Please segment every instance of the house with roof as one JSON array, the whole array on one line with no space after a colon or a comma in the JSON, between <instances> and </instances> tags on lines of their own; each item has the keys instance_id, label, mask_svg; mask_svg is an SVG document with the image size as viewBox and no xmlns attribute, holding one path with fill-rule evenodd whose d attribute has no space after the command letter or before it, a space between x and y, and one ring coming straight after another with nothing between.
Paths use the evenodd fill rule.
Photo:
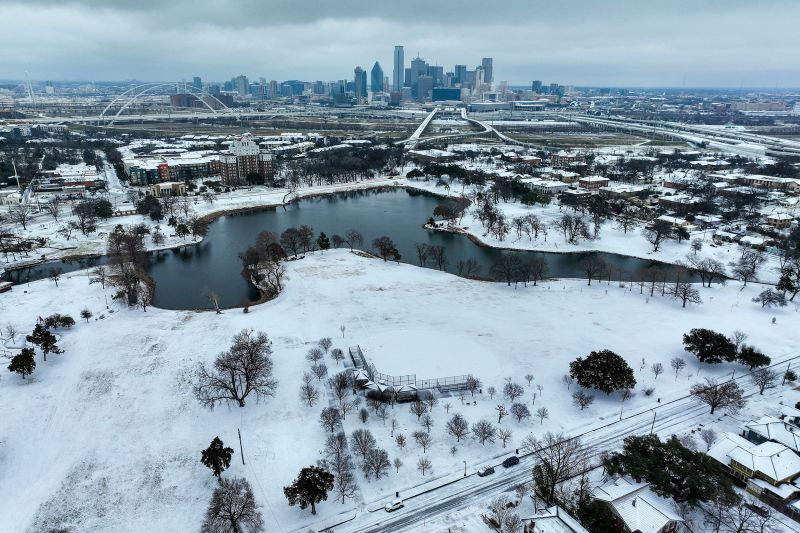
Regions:
<instances>
[{"instance_id":1,"label":"house with roof","mask_svg":"<svg viewBox=\"0 0 800 533\"><path fill-rule=\"evenodd\" d=\"M576 519L559 506L553 506L537 511L533 516L529 517L523 518L524 528L523 533L590 533Z\"/></svg>"},{"instance_id":2,"label":"house with roof","mask_svg":"<svg viewBox=\"0 0 800 533\"><path fill-rule=\"evenodd\" d=\"M800 456L783 444L766 440L758 445L738 435L726 431L711 446L707 454L722 464L733 477L746 484L746 489L751 493L765 500L783 504L796 496L800 492L800 488L792 482L800 476Z\"/></svg>"},{"instance_id":3,"label":"house with roof","mask_svg":"<svg viewBox=\"0 0 800 533\"><path fill-rule=\"evenodd\" d=\"M605 502L609 506L617 521L619 530L625 533L675 533L683 522L673 500L659 496L650 488L649 483L636 481L625 477L617 477L592 490L592 495L596 500Z\"/></svg>"},{"instance_id":4,"label":"house with roof","mask_svg":"<svg viewBox=\"0 0 800 533\"><path fill-rule=\"evenodd\" d=\"M788 422L772 416L767 415L753 421L748 422L744 426L744 436L747 440L756 444L760 444L764 442L771 441L782 444L796 452L800 452L800 428Z\"/></svg>"}]
</instances>

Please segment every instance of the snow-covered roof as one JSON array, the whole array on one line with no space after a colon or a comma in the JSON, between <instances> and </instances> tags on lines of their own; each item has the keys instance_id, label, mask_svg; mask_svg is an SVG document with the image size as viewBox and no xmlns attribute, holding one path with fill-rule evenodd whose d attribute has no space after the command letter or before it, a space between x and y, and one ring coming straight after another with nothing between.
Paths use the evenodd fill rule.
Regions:
<instances>
[{"instance_id":1,"label":"snow-covered roof","mask_svg":"<svg viewBox=\"0 0 800 533\"><path fill-rule=\"evenodd\" d=\"M670 500L657 495L650 489L648 483L637 483L624 478L617 478L593 490L593 496L598 500L607 502L624 522L630 531L639 531L643 533L657 533L671 522L682 522L683 520L676 511L674 503Z\"/></svg>"},{"instance_id":2,"label":"snow-covered roof","mask_svg":"<svg viewBox=\"0 0 800 533\"><path fill-rule=\"evenodd\" d=\"M764 490L766 490L778 496L784 501L800 490L796 485L787 483L782 484L778 486L774 486L766 481L759 479L752 479L747 482Z\"/></svg>"},{"instance_id":3,"label":"snow-covered roof","mask_svg":"<svg viewBox=\"0 0 800 533\"><path fill-rule=\"evenodd\" d=\"M533 532L536 533L589 533L584 527L565 511L559 507L554 506L540 511L533 516L525 517L524 521L532 521L534 525Z\"/></svg>"},{"instance_id":4,"label":"snow-covered roof","mask_svg":"<svg viewBox=\"0 0 800 533\"><path fill-rule=\"evenodd\" d=\"M578 181L587 182L605 182L610 181L606 178L601 176L585 176L587 177L583 177Z\"/></svg>"},{"instance_id":5,"label":"snow-covered roof","mask_svg":"<svg viewBox=\"0 0 800 533\"><path fill-rule=\"evenodd\" d=\"M775 214L771 214L766 217L770 220L780 221L783 220L790 220L794 218L790 215L786 213L773 213Z\"/></svg>"},{"instance_id":6,"label":"snow-covered roof","mask_svg":"<svg viewBox=\"0 0 800 533\"><path fill-rule=\"evenodd\" d=\"M764 437L766 439L780 443L795 451L800 451L800 428L772 416L767 415L745 424L744 428Z\"/></svg>"},{"instance_id":7,"label":"snow-covered roof","mask_svg":"<svg viewBox=\"0 0 800 533\"><path fill-rule=\"evenodd\" d=\"M723 433L706 453L726 466L733 460L752 471L759 472L775 480L781 480L796 477L800 472L800 457L783 444L769 441L756 445L737 435L730 433Z\"/></svg>"}]
</instances>

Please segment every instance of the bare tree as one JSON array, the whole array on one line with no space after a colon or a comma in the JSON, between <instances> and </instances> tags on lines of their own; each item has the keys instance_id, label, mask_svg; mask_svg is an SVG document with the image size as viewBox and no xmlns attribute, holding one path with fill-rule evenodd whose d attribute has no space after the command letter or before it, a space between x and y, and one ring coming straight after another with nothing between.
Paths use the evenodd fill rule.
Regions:
<instances>
[{"instance_id":1,"label":"bare tree","mask_svg":"<svg viewBox=\"0 0 800 533\"><path fill-rule=\"evenodd\" d=\"M363 235L358 231L354 229L349 229L345 234L345 241L349 247L352 252L353 248L363 244Z\"/></svg>"},{"instance_id":2,"label":"bare tree","mask_svg":"<svg viewBox=\"0 0 800 533\"><path fill-rule=\"evenodd\" d=\"M491 520L496 523L498 527L502 528L509 516L513 514L514 506L507 495L500 495L492 500L489 507Z\"/></svg>"},{"instance_id":3,"label":"bare tree","mask_svg":"<svg viewBox=\"0 0 800 533\"><path fill-rule=\"evenodd\" d=\"M653 374L655 379L664 372L663 364L659 362L651 365L651 370Z\"/></svg>"},{"instance_id":4,"label":"bare tree","mask_svg":"<svg viewBox=\"0 0 800 533\"><path fill-rule=\"evenodd\" d=\"M311 407L319 400L320 394L319 390L313 385L313 376L309 373L304 373L303 378L303 383L300 388L300 398Z\"/></svg>"},{"instance_id":5,"label":"bare tree","mask_svg":"<svg viewBox=\"0 0 800 533\"><path fill-rule=\"evenodd\" d=\"M323 364L316 364L311 367L312 373L317 377L318 381L320 381L327 376L328 372L327 367Z\"/></svg>"},{"instance_id":6,"label":"bare tree","mask_svg":"<svg viewBox=\"0 0 800 533\"><path fill-rule=\"evenodd\" d=\"M745 287L749 281L755 280L760 267L766 260L764 253L756 250L746 249L737 261L731 263L733 275L742 281Z\"/></svg>"},{"instance_id":7,"label":"bare tree","mask_svg":"<svg viewBox=\"0 0 800 533\"><path fill-rule=\"evenodd\" d=\"M693 287L690 283L682 281L678 281L670 292L675 299L682 302L682 307L685 308L687 303L695 303L697 304L702 303L702 299L698 290Z\"/></svg>"},{"instance_id":8,"label":"bare tree","mask_svg":"<svg viewBox=\"0 0 800 533\"><path fill-rule=\"evenodd\" d=\"M682 358L676 357L671 360L670 365L673 370L674 370L675 374L675 378L677 381L677 378L682 369L686 367L686 361Z\"/></svg>"},{"instance_id":9,"label":"bare tree","mask_svg":"<svg viewBox=\"0 0 800 533\"><path fill-rule=\"evenodd\" d=\"M428 245L424 243L415 243L415 249L418 259L420 267L423 267L427 262L429 251Z\"/></svg>"},{"instance_id":10,"label":"bare tree","mask_svg":"<svg viewBox=\"0 0 800 533\"><path fill-rule=\"evenodd\" d=\"M203 406L213 408L216 404L231 400L237 402L240 407L244 407L246 398L252 393L259 399L274 396L278 381L273 377L273 363L271 359L271 342L265 333L245 329L235 335L230 349L218 355L211 370L202 363L198 368L193 392Z\"/></svg>"},{"instance_id":11,"label":"bare tree","mask_svg":"<svg viewBox=\"0 0 800 533\"><path fill-rule=\"evenodd\" d=\"M394 432L398 429L399 425L398 421L394 418L392 418L390 424L390 436L394 438Z\"/></svg>"},{"instance_id":12,"label":"bare tree","mask_svg":"<svg viewBox=\"0 0 800 533\"><path fill-rule=\"evenodd\" d=\"M519 423L524 419L530 418L531 414L528 408L525 404L519 403L515 403L511 406L510 411L512 415L517 421Z\"/></svg>"},{"instance_id":13,"label":"bare tree","mask_svg":"<svg viewBox=\"0 0 800 533\"><path fill-rule=\"evenodd\" d=\"M341 420L341 416L339 410L335 408L331 407L327 407L322 410L320 417L320 422L324 429L332 433L333 433L336 428Z\"/></svg>"},{"instance_id":14,"label":"bare tree","mask_svg":"<svg viewBox=\"0 0 800 533\"><path fill-rule=\"evenodd\" d=\"M338 348L334 348L331 352L331 356L335 361L337 365L338 366L340 362L344 359L344 354L342 350Z\"/></svg>"},{"instance_id":15,"label":"bare tree","mask_svg":"<svg viewBox=\"0 0 800 533\"><path fill-rule=\"evenodd\" d=\"M512 402L517 398L523 395L524 391L523 387L518 384L510 382L507 382L504 387L504 396L508 398Z\"/></svg>"},{"instance_id":16,"label":"bare tree","mask_svg":"<svg viewBox=\"0 0 800 533\"><path fill-rule=\"evenodd\" d=\"M429 434L433 425L433 420L431 416L427 414L422 417L421 421L421 425L425 428Z\"/></svg>"},{"instance_id":17,"label":"bare tree","mask_svg":"<svg viewBox=\"0 0 800 533\"><path fill-rule=\"evenodd\" d=\"M3 330L4 338L8 340L13 344L15 343L15 339L18 334L18 330L15 325L9 322L4 326Z\"/></svg>"},{"instance_id":18,"label":"bare tree","mask_svg":"<svg viewBox=\"0 0 800 533\"><path fill-rule=\"evenodd\" d=\"M594 396L587 394L582 391L576 391L572 396L573 400L573 404L583 410L590 406L594 401Z\"/></svg>"},{"instance_id":19,"label":"bare tree","mask_svg":"<svg viewBox=\"0 0 800 533\"><path fill-rule=\"evenodd\" d=\"M439 270L442 271L446 270L448 262L446 255L446 250L444 246L438 245L432 245L428 247L428 252L434 262Z\"/></svg>"},{"instance_id":20,"label":"bare tree","mask_svg":"<svg viewBox=\"0 0 800 533\"><path fill-rule=\"evenodd\" d=\"M456 438L458 442L467 435L469 428L467 421L461 414L455 413L445 425L447 433Z\"/></svg>"},{"instance_id":21,"label":"bare tree","mask_svg":"<svg viewBox=\"0 0 800 533\"><path fill-rule=\"evenodd\" d=\"M475 392L482 386L481 380L471 375L467 377L466 382L467 389L470 391L472 397L474 397Z\"/></svg>"},{"instance_id":22,"label":"bare tree","mask_svg":"<svg viewBox=\"0 0 800 533\"><path fill-rule=\"evenodd\" d=\"M58 268L50 268L48 274L48 278L55 283L56 287L58 287L58 282L61 278L62 273L62 269Z\"/></svg>"},{"instance_id":23,"label":"bare tree","mask_svg":"<svg viewBox=\"0 0 800 533\"><path fill-rule=\"evenodd\" d=\"M33 215L33 209L26 203L19 203L12 206L7 212L8 218L11 222L17 223L22 225L24 231L27 229L27 224Z\"/></svg>"},{"instance_id":24,"label":"bare tree","mask_svg":"<svg viewBox=\"0 0 800 533\"><path fill-rule=\"evenodd\" d=\"M587 285L591 285L592 279L599 279L608 271L609 267L607 263L595 254L592 254L580 261L580 266L587 278Z\"/></svg>"},{"instance_id":25,"label":"bare tree","mask_svg":"<svg viewBox=\"0 0 800 533\"><path fill-rule=\"evenodd\" d=\"M327 382L340 406L346 401L350 394L351 386L351 378L345 370L344 372L340 372L328 378Z\"/></svg>"},{"instance_id":26,"label":"bare tree","mask_svg":"<svg viewBox=\"0 0 800 533\"><path fill-rule=\"evenodd\" d=\"M763 395L764 390L768 388L772 388L776 386L778 381L778 373L769 368L760 368L751 374L751 382L758 387L760 395Z\"/></svg>"},{"instance_id":27,"label":"bare tree","mask_svg":"<svg viewBox=\"0 0 800 533\"><path fill-rule=\"evenodd\" d=\"M249 483L243 478L220 478L219 482L212 495L201 529L202 533L255 533L264 530L263 520Z\"/></svg>"},{"instance_id":28,"label":"bare tree","mask_svg":"<svg viewBox=\"0 0 800 533\"><path fill-rule=\"evenodd\" d=\"M568 390L570 389L571 385L574 381L574 377L568 374L565 374L562 378L562 382L567 386Z\"/></svg>"},{"instance_id":29,"label":"bare tree","mask_svg":"<svg viewBox=\"0 0 800 533\"><path fill-rule=\"evenodd\" d=\"M524 525L523 519L516 513L510 513L506 518L502 526L502 533L519 533L522 529Z\"/></svg>"},{"instance_id":30,"label":"bare tree","mask_svg":"<svg viewBox=\"0 0 800 533\"><path fill-rule=\"evenodd\" d=\"M411 404L410 408L410 412L415 415L416 415L418 420L422 417L422 415L426 414L428 410L427 406L421 401L417 400Z\"/></svg>"},{"instance_id":31,"label":"bare tree","mask_svg":"<svg viewBox=\"0 0 800 533\"><path fill-rule=\"evenodd\" d=\"M474 437L477 440L483 445L487 442L494 442L496 434L496 429L491 422L484 419L477 422L478 423L473 424L471 429Z\"/></svg>"},{"instance_id":32,"label":"bare tree","mask_svg":"<svg viewBox=\"0 0 800 533\"><path fill-rule=\"evenodd\" d=\"M395 437L395 441L397 445L400 449L404 449L406 445L407 441L405 437L402 433L400 433Z\"/></svg>"},{"instance_id":33,"label":"bare tree","mask_svg":"<svg viewBox=\"0 0 800 533\"><path fill-rule=\"evenodd\" d=\"M428 457L422 457L418 460L417 467L423 476L424 476L427 471L431 470L432 464Z\"/></svg>"},{"instance_id":34,"label":"bare tree","mask_svg":"<svg viewBox=\"0 0 800 533\"><path fill-rule=\"evenodd\" d=\"M438 405L438 399L434 396L431 394L424 400L427 407L428 407L428 411L432 413L435 406Z\"/></svg>"},{"instance_id":35,"label":"bare tree","mask_svg":"<svg viewBox=\"0 0 800 533\"><path fill-rule=\"evenodd\" d=\"M53 220L57 222L60 214L60 208L62 203L61 199L57 196L52 196L48 201L44 203L44 211L48 213L53 219Z\"/></svg>"},{"instance_id":36,"label":"bare tree","mask_svg":"<svg viewBox=\"0 0 800 533\"><path fill-rule=\"evenodd\" d=\"M108 278L108 272L106 268L102 266L98 266L91 271L91 276L89 282L90 284L95 283L100 283L102 288L105 289L105 284Z\"/></svg>"},{"instance_id":37,"label":"bare tree","mask_svg":"<svg viewBox=\"0 0 800 533\"><path fill-rule=\"evenodd\" d=\"M707 404L711 409L710 413L713 414L717 408L731 412L735 412L744 406L746 402L743 397L743 391L735 381L729 381L719 384L716 380L709 378L705 378L705 384L697 383L690 388L690 395L697 400Z\"/></svg>"},{"instance_id":38,"label":"bare tree","mask_svg":"<svg viewBox=\"0 0 800 533\"><path fill-rule=\"evenodd\" d=\"M430 445L432 441L430 433L421 431L415 431L412 435L419 446L423 449L423 453L425 453Z\"/></svg>"},{"instance_id":39,"label":"bare tree","mask_svg":"<svg viewBox=\"0 0 800 533\"><path fill-rule=\"evenodd\" d=\"M586 468L588 460L588 453L577 438L567 438L562 434L555 434L548 432L540 439L531 434L523 442L523 449L534 456L537 464L534 470L534 482L539 492L550 504L554 503L555 489L563 482L576 476Z\"/></svg>"},{"instance_id":40,"label":"bare tree","mask_svg":"<svg viewBox=\"0 0 800 533\"><path fill-rule=\"evenodd\" d=\"M536 412L536 416L540 421L540 425L543 424L543 420L549 418L549 412L547 408L545 407L539 407Z\"/></svg>"},{"instance_id":41,"label":"bare tree","mask_svg":"<svg viewBox=\"0 0 800 533\"><path fill-rule=\"evenodd\" d=\"M493 399L493 397L496 393L496 390L494 386L490 386L487 388L487 392L490 396L490 399Z\"/></svg>"},{"instance_id":42,"label":"bare tree","mask_svg":"<svg viewBox=\"0 0 800 533\"><path fill-rule=\"evenodd\" d=\"M732 335L730 339L734 342L737 353L740 348L748 338L747 334L739 330L735 330Z\"/></svg>"},{"instance_id":43,"label":"bare tree","mask_svg":"<svg viewBox=\"0 0 800 533\"><path fill-rule=\"evenodd\" d=\"M713 443L716 439L717 435L713 429L709 428L705 428L700 431L700 437L702 441L706 444L706 450L708 451Z\"/></svg>"},{"instance_id":44,"label":"bare tree","mask_svg":"<svg viewBox=\"0 0 800 533\"><path fill-rule=\"evenodd\" d=\"M512 437L512 430L505 428L501 428L496 434L502 443L504 449L505 448L508 440Z\"/></svg>"},{"instance_id":45,"label":"bare tree","mask_svg":"<svg viewBox=\"0 0 800 533\"><path fill-rule=\"evenodd\" d=\"M356 453L358 453L361 457L365 461L368 454L376 445L376 440L369 430L365 429L358 429L353 431L351 438L351 442Z\"/></svg>"},{"instance_id":46,"label":"bare tree","mask_svg":"<svg viewBox=\"0 0 800 533\"><path fill-rule=\"evenodd\" d=\"M313 364L317 364L315 363L323 358L323 350L317 347L314 347L309 350L306 355L306 359Z\"/></svg>"},{"instance_id":47,"label":"bare tree","mask_svg":"<svg viewBox=\"0 0 800 533\"><path fill-rule=\"evenodd\" d=\"M756 504L748 504L744 501L739 501L736 505L728 507L724 510L720 518L720 524L722 527L722 531L740 533L778 533L785 530L780 523L775 517L774 513L768 506L759 506Z\"/></svg>"},{"instance_id":48,"label":"bare tree","mask_svg":"<svg viewBox=\"0 0 800 533\"><path fill-rule=\"evenodd\" d=\"M508 412L504 404L498 404L495 409L498 413L498 424L500 424L502 420L502 418L508 415Z\"/></svg>"},{"instance_id":49,"label":"bare tree","mask_svg":"<svg viewBox=\"0 0 800 533\"><path fill-rule=\"evenodd\" d=\"M396 473L399 473L399 468L403 465L402 461L398 458L395 458L393 462L393 465L396 469Z\"/></svg>"},{"instance_id":50,"label":"bare tree","mask_svg":"<svg viewBox=\"0 0 800 533\"><path fill-rule=\"evenodd\" d=\"M318 343L319 347L323 350L325 354L327 354L331 347L333 343L332 344L332 339L329 337L325 337L321 339L320 339Z\"/></svg>"},{"instance_id":51,"label":"bare tree","mask_svg":"<svg viewBox=\"0 0 800 533\"><path fill-rule=\"evenodd\" d=\"M376 480L380 479L383 475L387 474L388 470L391 465L387 451L382 449L372 448L366 455L363 462L362 469L366 477L374 476Z\"/></svg>"},{"instance_id":52,"label":"bare tree","mask_svg":"<svg viewBox=\"0 0 800 533\"><path fill-rule=\"evenodd\" d=\"M534 378L533 374L528 373L528 374L525 375L525 379L528 383L529 388L530 387Z\"/></svg>"}]
</instances>

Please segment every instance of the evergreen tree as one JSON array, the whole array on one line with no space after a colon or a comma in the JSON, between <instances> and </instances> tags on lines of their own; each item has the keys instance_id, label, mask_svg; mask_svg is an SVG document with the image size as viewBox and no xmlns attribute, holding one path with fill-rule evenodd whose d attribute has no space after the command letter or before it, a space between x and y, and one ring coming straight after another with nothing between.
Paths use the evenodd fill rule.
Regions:
<instances>
[{"instance_id":1,"label":"evergreen tree","mask_svg":"<svg viewBox=\"0 0 800 533\"><path fill-rule=\"evenodd\" d=\"M26 336L26 340L40 347L43 353L44 359L46 362L48 353L60 354L64 352L56 345L56 338L50 331L40 324L37 323L32 334Z\"/></svg>"},{"instance_id":2,"label":"evergreen tree","mask_svg":"<svg viewBox=\"0 0 800 533\"><path fill-rule=\"evenodd\" d=\"M578 358L570 364L570 374L583 388L593 388L608 394L616 390L635 388L636 382L633 371L623 358L610 350L602 350L600 351L593 351L585 358Z\"/></svg>"},{"instance_id":3,"label":"evergreen tree","mask_svg":"<svg viewBox=\"0 0 800 533\"><path fill-rule=\"evenodd\" d=\"M20 354L17 355L12 358L11 363L8 367L8 371L19 373L24 380L26 375L31 375L36 366L34 355L34 350L30 348L23 348Z\"/></svg>"},{"instance_id":4,"label":"evergreen tree","mask_svg":"<svg viewBox=\"0 0 800 533\"><path fill-rule=\"evenodd\" d=\"M736 359L736 347L734 343L724 335L708 329L696 328L683 336L684 349L689 352L695 354L698 359L702 362L714 364L722 363L722 361L731 362Z\"/></svg>"},{"instance_id":5,"label":"evergreen tree","mask_svg":"<svg viewBox=\"0 0 800 533\"><path fill-rule=\"evenodd\" d=\"M208 448L202 451L201 460L202 464L211 469L214 476L221 478L221 473L230 466L231 458L233 453L233 449L229 447L225 447L221 440L218 436L213 439Z\"/></svg>"},{"instance_id":6,"label":"evergreen tree","mask_svg":"<svg viewBox=\"0 0 800 533\"><path fill-rule=\"evenodd\" d=\"M740 348L737 359L740 363L749 367L749 371L757 367L768 366L771 362L771 358L767 356L754 347L748 345L744 345Z\"/></svg>"},{"instance_id":7,"label":"evergreen tree","mask_svg":"<svg viewBox=\"0 0 800 533\"><path fill-rule=\"evenodd\" d=\"M683 446L675 435L663 443L655 434L643 436L632 436L625 438L622 452L617 452L605 461L606 470L611 474L621 474L643 479L650 483L651 488L659 495L685 501L692 506L696 506L699 501L708 501L720 496L732 493L731 483L718 463L708 459L704 453L693 451Z\"/></svg>"},{"instance_id":8,"label":"evergreen tree","mask_svg":"<svg viewBox=\"0 0 800 533\"><path fill-rule=\"evenodd\" d=\"M298 505L302 510L310 505L312 510L312 514L316 514L316 504L327 499L329 491L333 489L334 476L321 467L310 466L301 470L296 480L289 486L284 488L284 493L289 502L290 506Z\"/></svg>"},{"instance_id":9,"label":"evergreen tree","mask_svg":"<svg viewBox=\"0 0 800 533\"><path fill-rule=\"evenodd\" d=\"M320 250L324 252L330 248L330 241L324 232L321 232L317 240L317 244Z\"/></svg>"}]
</instances>

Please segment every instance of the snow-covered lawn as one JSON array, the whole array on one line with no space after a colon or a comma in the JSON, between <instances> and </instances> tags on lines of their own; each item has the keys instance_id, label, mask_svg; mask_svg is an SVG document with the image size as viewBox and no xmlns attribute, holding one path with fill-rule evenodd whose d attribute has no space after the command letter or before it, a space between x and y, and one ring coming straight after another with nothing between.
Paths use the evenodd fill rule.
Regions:
<instances>
[{"instance_id":1,"label":"snow-covered lawn","mask_svg":"<svg viewBox=\"0 0 800 533\"><path fill-rule=\"evenodd\" d=\"M532 410L545 405L551 414L544 422L503 420L502 426L512 429L511 449L530 432L561 431L575 433L618 417L619 397L598 394L595 403L583 412L574 407L562 379L570 361L595 349L611 348L627 359L639 382L636 396L625 403L626 413L685 395L693 379L730 374L738 365L701 366L681 349L681 335L693 327L708 327L729 334L737 328L750 334L749 341L777 361L799 353L798 306L765 311L750 300L762 287L733 285L702 290L704 304L683 309L669 298L640 296L637 288L565 280L525 288L471 281L433 270L363 258L339 249L289 263L287 288L276 300L250 308L250 312L182 312L151 309L146 313L112 304L113 313L105 309L103 290L80 273L68 274L56 285L44 279L0 295L0 324L13 323L24 333L31 331L37 317L56 312L72 314L79 322L72 330L58 332L64 354L37 360L35 375L24 380L5 371L0 376L0 399L3 421L0 433L0 530L35 531L61 526L80 531L197 531L216 480L199 462L200 452L217 435L237 452L226 476L244 476L252 483L269 531L291 531L354 509L369 509L433 477L459 476L466 460L468 470L505 452L499 442L482 446L471 438L449 453L456 440L445 434L445 402L473 423L484 417L496 422L495 405L506 400L486 394L489 384L501 390L506 376L525 386L524 400ZM441 398L433 413L432 474L421 477L415 466L422 453L410 434L421 428L405 404L391 411L410 443L400 451L386 426L371 413L365 426L351 413L344 424L348 434L357 427L368 427L391 458L399 457L405 465L381 480L366 481L360 472L358 496L344 505L331 499L319 506L318 517L287 505L282 490L303 467L317 462L326 433L318 423L320 409L330 404L330 392L313 409L303 405L298 396L302 373L310 368L304 354L323 336L331 336L339 349L358 344L383 372L414 373L424 378L473 372L483 381L483 391L463 405L458 397ZM266 331L273 341L277 396L260 403L250 398L245 408L222 406L211 412L201 407L190 392L190 373L196 362L210 362L243 327ZM689 363L677 379L669 370L669 360L679 355ZM649 369L658 361L667 371L656 380ZM87 324L77 316L87 306L96 316ZM237 429L241 429L246 466L240 459ZM656 389L648 398L640 390L650 384ZM522 376L534 374L530 388ZM329 357L328 370L338 370Z\"/></svg>"}]
</instances>

